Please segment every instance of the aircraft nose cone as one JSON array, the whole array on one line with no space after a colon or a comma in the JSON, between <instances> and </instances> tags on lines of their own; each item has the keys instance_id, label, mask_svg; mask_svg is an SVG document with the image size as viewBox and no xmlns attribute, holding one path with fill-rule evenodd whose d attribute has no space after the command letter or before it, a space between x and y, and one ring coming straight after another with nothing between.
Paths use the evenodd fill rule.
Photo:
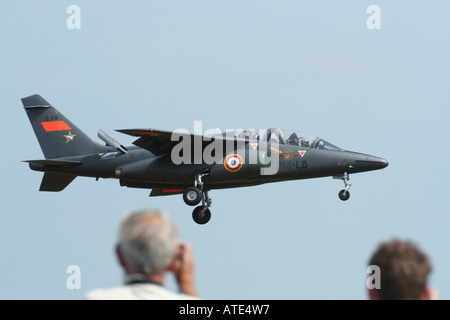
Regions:
<instances>
[{"instance_id":1,"label":"aircraft nose cone","mask_svg":"<svg viewBox=\"0 0 450 320\"><path fill-rule=\"evenodd\" d=\"M377 157L368 155L363 155L365 156L360 157L360 159L355 160L355 164L366 168L369 170L375 170L384 168L388 166L388 161L382 158Z\"/></svg>"},{"instance_id":2,"label":"aircraft nose cone","mask_svg":"<svg viewBox=\"0 0 450 320\"><path fill-rule=\"evenodd\" d=\"M382 158L378 158L379 166L380 164L380 169L387 167L389 164L390 163L386 160Z\"/></svg>"},{"instance_id":3,"label":"aircraft nose cone","mask_svg":"<svg viewBox=\"0 0 450 320\"><path fill-rule=\"evenodd\" d=\"M365 154L355 153L351 152L350 158L352 159L351 164L349 168L355 172L369 171L374 170L382 169L388 166L388 161L382 158Z\"/></svg>"}]
</instances>

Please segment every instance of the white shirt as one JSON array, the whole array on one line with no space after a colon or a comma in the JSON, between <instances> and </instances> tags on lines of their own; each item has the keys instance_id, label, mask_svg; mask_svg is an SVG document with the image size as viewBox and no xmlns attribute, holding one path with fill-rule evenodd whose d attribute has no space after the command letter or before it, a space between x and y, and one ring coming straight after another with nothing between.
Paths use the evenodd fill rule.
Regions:
<instances>
[{"instance_id":1,"label":"white shirt","mask_svg":"<svg viewBox=\"0 0 450 320\"><path fill-rule=\"evenodd\" d=\"M185 294L172 292L160 285L151 283L137 283L135 284L130 284L119 287L106 289L98 289L88 292L85 296L86 299L91 300L184 300L199 299L196 297Z\"/></svg>"}]
</instances>

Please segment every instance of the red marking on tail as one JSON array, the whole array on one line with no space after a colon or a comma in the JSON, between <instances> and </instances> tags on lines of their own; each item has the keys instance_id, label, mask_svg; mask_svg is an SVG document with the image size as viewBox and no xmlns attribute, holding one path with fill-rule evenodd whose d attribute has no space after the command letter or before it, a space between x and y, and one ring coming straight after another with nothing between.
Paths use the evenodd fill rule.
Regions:
<instances>
[{"instance_id":1,"label":"red marking on tail","mask_svg":"<svg viewBox=\"0 0 450 320\"><path fill-rule=\"evenodd\" d=\"M41 122L41 123L43 127L46 132L53 131L71 130L72 129L68 124L63 121L50 121L46 122Z\"/></svg>"}]
</instances>

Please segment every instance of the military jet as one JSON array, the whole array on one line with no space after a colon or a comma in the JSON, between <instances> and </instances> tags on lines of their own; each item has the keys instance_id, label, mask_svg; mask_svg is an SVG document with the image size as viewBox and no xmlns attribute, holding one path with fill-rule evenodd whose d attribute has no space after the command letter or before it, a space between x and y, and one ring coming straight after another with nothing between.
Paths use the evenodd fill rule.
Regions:
<instances>
[{"instance_id":1,"label":"military jet","mask_svg":"<svg viewBox=\"0 0 450 320\"><path fill-rule=\"evenodd\" d=\"M92 140L54 107L38 94L21 99L45 157L41 160L27 160L31 169L44 172L39 191L62 191L78 176L118 179L123 187L152 189L150 196L160 196L182 194L184 202L191 206L197 206L193 211L192 217L197 224L206 224L211 218L210 206L212 202L208 192L214 189L234 188L259 185L266 183L331 176L344 181L344 188L337 194L342 201L348 200L350 196L349 174L375 170L384 168L389 164L385 159L361 153L347 151L332 144L321 138L298 131L273 128L261 130L228 130L224 132L217 130L206 134L190 133L186 130L166 131L146 128L115 130L137 138L132 146L126 147L100 129L97 136L106 144L100 144Z\"/></svg>"}]
</instances>

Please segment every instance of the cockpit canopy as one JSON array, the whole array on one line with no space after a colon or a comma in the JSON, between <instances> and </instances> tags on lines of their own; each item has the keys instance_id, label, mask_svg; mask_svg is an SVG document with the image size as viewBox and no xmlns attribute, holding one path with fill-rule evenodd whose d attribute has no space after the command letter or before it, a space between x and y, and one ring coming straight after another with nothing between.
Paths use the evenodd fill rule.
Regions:
<instances>
[{"instance_id":1,"label":"cockpit canopy","mask_svg":"<svg viewBox=\"0 0 450 320\"><path fill-rule=\"evenodd\" d=\"M342 149L316 136L310 134L295 130L289 130L274 128L268 129L262 129L258 130L254 129L240 130L235 130L234 133L236 137L243 139L247 138L250 140L265 140L268 142L277 142L280 144L296 146L303 147L303 148L320 149L336 151L340 151Z\"/></svg>"}]
</instances>

